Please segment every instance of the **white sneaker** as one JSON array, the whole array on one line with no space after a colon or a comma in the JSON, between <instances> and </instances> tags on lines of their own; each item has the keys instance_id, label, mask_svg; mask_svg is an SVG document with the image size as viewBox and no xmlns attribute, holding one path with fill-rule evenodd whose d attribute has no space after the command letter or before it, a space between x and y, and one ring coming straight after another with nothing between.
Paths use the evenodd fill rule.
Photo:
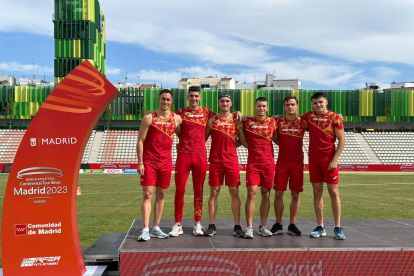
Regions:
<instances>
[{"instance_id":1,"label":"white sneaker","mask_svg":"<svg viewBox=\"0 0 414 276\"><path fill-rule=\"evenodd\" d=\"M204 235L204 228L200 225L202 224L198 223L194 226L193 231L193 235L197 236L201 236Z\"/></svg>"},{"instance_id":2,"label":"white sneaker","mask_svg":"<svg viewBox=\"0 0 414 276\"><path fill-rule=\"evenodd\" d=\"M244 238L248 239L252 239L253 237L253 227L251 226L245 228Z\"/></svg>"},{"instance_id":3,"label":"white sneaker","mask_svg":"<svg viewBox=\"0 0 414 276\"><path fill-rule=\"evenodd\" d=\"M169 231L169 236L174 237L176 237L183 234L182 225L174 224L170 232Z\"/></svg>"}]
</instances>

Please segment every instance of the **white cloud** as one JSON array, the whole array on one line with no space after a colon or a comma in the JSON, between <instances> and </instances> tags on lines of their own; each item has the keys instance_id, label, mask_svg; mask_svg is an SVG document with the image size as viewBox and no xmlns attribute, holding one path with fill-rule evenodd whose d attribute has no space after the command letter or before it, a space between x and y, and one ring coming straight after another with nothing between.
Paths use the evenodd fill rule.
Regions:
<instances>
[{"instance_id":1,"label":"white cloud","mask_svg":"<svg viewBox=\"0 0 414 276\"><path fill-rule=\"evenodd\" d=\"M106 73L105 71L106 75L118 75L123 71L119 68L118 68L110 66L106 66Z\"/></svg>"},{"instance_id":2,"label":"white cloud","mask_svg":"<svg viewBox=\"0 0 414 276\"><path fill-rule=\"evenodd\" d=\"M312 1L304 0L287 1L283 0L254 0L196 2L187 0L175 1L165 1L101 0L100 3L107 20L107 40L125 43L139 44L151 50L164 53L181 54L198 60L220 64L238 64L254 66L270 60L277 55L269 53L267 45L279 45L297 48L357 62L374 61L401 62L414 65L414 56L412 52L414 41L412 34L414 2L404 0L386 1L364 0L316 0ZM52 15L53 11L53 0L17 0L15 1L2 1L2 15L0 19L0 31L8 32L17 31L49 35L53 35Z\"/></svg>"},{"instance_id":3,"label":"white cloud","mask_svg":"<svg viewBox=\"0 0 414 276\"><path fill-rule=\"evenodd\" d=\"M10 62L0 62L0 73L6 74L10 73L23 74L32 74L33 72L33 64L21 64L20 62L12 61ZM53 75L55 69L45 66L34 65L34 74L37 75Z\"/></svg>"}]
</instances>

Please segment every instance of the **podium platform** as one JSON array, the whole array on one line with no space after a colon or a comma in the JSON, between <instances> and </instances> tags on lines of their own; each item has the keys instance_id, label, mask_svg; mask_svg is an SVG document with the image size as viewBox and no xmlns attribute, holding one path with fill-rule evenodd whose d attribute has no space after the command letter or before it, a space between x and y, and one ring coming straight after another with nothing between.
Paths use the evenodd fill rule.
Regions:
<instances>
[{"instance_id":1,"label":"podium platform","mask_svg":"<svg viewBox=\"0 0 414 276\"><path fill-rule=\"evenodd\" d=\"M120 275L144 275L177 273L188 275L192 274L203 275L214 273L222 275L249 275L253 274L266 275L304 275L330 275L335 273L339 275L357 275L367 271L376 275L395 273L399 275L414 273L414 220L383 220L361 219L345 219L341 221L347 240L335 240L333 236L334 225L333 220L324 220L328 236L319 238L310 238L309 234L316 226L316 219L299 219L296 224L302 232L302 236L292 236L286 234L289 221L283 219L284 233L270 237L263 237L258 235L259 218L254 220L254 239L237 238L233 236L234 219L216 219L217 235L211 236L192 236L192 230L194 223L191 219L182 221L184 234L177 237L172 237L165 239L152 238L145 242L137 242L142 226L142 220L134 220L119 250L119 262ZM160 227L163 231L168 233L175 220L162 220ZM269 219L266 226L270 229L276 219ZM202 220L202 225L207 228L209 220Z\"/></svg>"}]
</instances>

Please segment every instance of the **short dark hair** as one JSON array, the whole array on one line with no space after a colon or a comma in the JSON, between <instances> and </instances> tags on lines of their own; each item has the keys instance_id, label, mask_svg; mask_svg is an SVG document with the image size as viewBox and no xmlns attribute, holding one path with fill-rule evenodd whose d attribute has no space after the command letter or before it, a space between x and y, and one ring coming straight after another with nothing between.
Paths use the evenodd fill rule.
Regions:
<instances>
[{"instance_id":1,"label":"short dark hair","mask_svg":"<svg viewBox=\"0 0 414 276\"><path fill-rule=\"evenodd\" d=\"M320 98L322 97L326 99L326 94L322 92L317 92L313 94L311 98L311 100Z\"/></svg>"},{"instance_id":2,"label":"short dark hair","mask_svg":"<svg viewBox=\"0 0 414 276\"><path fill-rule=\"evenodd\" d=\"M255 102L256 104L258 101L267 102L268 102L267 98L263 97L258 97Z\"/></svg>"},{"instance_id":3,"label":"short dark hair","mask_svg":"<svg viewBox=\"0 0 414 276\"><path fill-rule=\"evenodd\" d=\"M290 101L288 100L294 99L298 105L298 98L295 96L289 95L291 96L288 96L284 98L284 103Z\"/></svg>"},{"instance_id":4,"label":"short dark hair","mask_svg":"<svg viewBox=\"0 0 414 276\"><path fill-rule=\"evenodd\" d=\"M167 93L171 95L172 98L173 96L172 91L168 89L164 89L160 91L159 96L160 97L163 93Z\"/></svg>"},{"instance_id":5,"label":"short dark hair","mask_svg":"<svg viewBox=\"0 0 414 276\"><path fill-rule=\"evenodd\" d=\"M190 88L189 86L188 94L190 94L190 92L199 92L200 94L200 87L196 86L191 86Z\"/></svg>"}]
</instances>

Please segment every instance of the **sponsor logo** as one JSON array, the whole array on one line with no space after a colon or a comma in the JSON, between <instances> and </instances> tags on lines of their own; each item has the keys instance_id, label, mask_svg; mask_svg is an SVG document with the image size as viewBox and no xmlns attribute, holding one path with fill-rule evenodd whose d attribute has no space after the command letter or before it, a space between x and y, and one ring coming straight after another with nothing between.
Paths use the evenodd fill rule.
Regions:
<instances>
[{"instance_id":1,"label":"sponsor logo","mask_svg":"<svg viewBox=\"0 0 414 276\"><path fill-rule=\"evenodd\" d=\"M137 169L124 169L124 173L127 174L137 174Z\"/></svg>"},{"instance_id":2,"label":"sponsor logo","mask_svg":"<svg viewBox=\"0 0 414 276\"><path fill-rule=\"evenodd\" d=\"M403 165L399 167L401 168L399 169L414 169L414 165Z\"/></svg>"},{"instance_id":3,"label":"sponsor logo","mask_svg":"<svg viewBox=\"0 0 414 276\"><path fill-rule=\"evenodd\" d=\"M317 121L323 121L325 122L329 119L326 118L312 118L312 120Z\"/></svg>"},{"instance_id":4,"label":"sponsor logo","mask_svg":"<svg viewBox=\"0 0 414 276\"><path fill-rule=\"evenodd\" d=\"M112 174L119 173L123 173L123 170L121 169L106 169L105 168L104 173Z\"/></svg>"},{"instance_id":5,"label":"sponsor logo","mask_svg":"<svg viewBox=\"0 0 414 276\"><path fill-rule=\"evenodd\" d=\"M83 174L83 169L80 169L79 172L79 174Z\"/></svg>"},{"instance_id":6,"label":"sponsor logo","mask_svg":"<svg viewBox=\"0 0 414 276\"><path fill-rule=\"evenodd\" d=\"M77 143L77 138L73 137L58 137L54 138L39 138L41 147L42 146L45 145L72 145ZM32 147L37 146L37 138L30 138L30 142Z\"/></svg>"},{"instance_id":7,"label":"sponsor logo","mask_svg":"<svg viewBox=\"0 0 414 276\"><path fill-rule=\"evenodd\" d=\"M335 176L335 177L332 178L335 179L339 176Z\"/></svg>"},{"instance_id":8,"label":"sponsor logo","mask_svg":"<svg viewBox=\"0 0 414 276\"><path fill-rule=\"evenodd\" d=\"M171 123L169 122L157 122L154 124L159 125L171 125Z\"/></svg>"},{"instance_id":9,"label":"sponsor logo","mask_svg":"<svg viewBox=\"0 0 414 276\"><path fill-rule=\"evenodd\" d=\"M360 169L368 169L368 165L357 165L357 168Z\"/></svg>"},{"instance_id":10,"label":"sponsor logo","mask_svg":"<svg viewBox=\"0 0 414 276\"><path fill-rule=\"evenodd\" d=\"M299 132L299 130L297 129L284 129L281 131L290 132L288 131L293 132Z\"/></svg>"},{"instance_id":11,"label":"sponsor logo","mask_svg":"<svg viewBox=\"0 0 414 276\"><path fill-rule=\"evenodd\" d=\"M43 266L45 266L58 265L61 258L61 256L55 256L53 257L43 257L27 258L23 258L23 260L21 264L21 267Z\"/></svg>"},{"instance_id":12,"label":"sponsor logo","mask_svg":"<svg viewBox=\"0 0 414 276\"><path fill-rule=\"evenodd\" d=\"M354 169L356 168L352 165L341 165L340 164L339 169Z\"/></svg>"},{"instance_id":13,"label":"sponsor logo","mask_svg":"<svg viewBox=\"0 0 414 276\"><path fill-rule=\"evenodd\" d=\"M223 126L221 125L227 126L231 126L234 124L228 123L219 123L221 124L217 124L217 126Z\"/></svg>"},{"instance_id":14,"label":"sponsor logo","mask_svg":"<svg viewBox=\"0 0 414 276\"><path fill-rule=\"evenodd\" d=\"M250 122L250 125L254 124L256 122Z\"/></svg>"},{"instance_id":15,"label":"sponsor logo","mask_svg":"<svg viewBox=\"0 0 414 276\"><path fill-rule=\"evenodd\" d=\"M194 118L192 117L198 118L202 118L205 116L203 115L188 115L189 118Z\"/></svg>"},{"instance_id":16,"label":"sponsor logo","mask_svg":"<svg viewBox=\"0 0 414 276\"><path fill-rule=\"evenodd\" d=\"M269 127L267 126L252 126L253 129L258 128L262 129L266 129Z\"/></svg>"},{"instance_id":17,"label":"sponsor logo","mask_svg":"<svg viewBox=\"0 0 414 276\"><path fill-rule=\"evenodd\" d=\"M115 168L115 169L118 167L114 164L104 164L100 166L101 169L110 168Z\"/></svg>"},{"instance_id":18,"label":"sponsor logo","mask_svg":"<svg viewBox=\"0 0 414 276\"><path fill-rule=\"evenodd\" d=\"M23 179L24 176L35 175L43 175L48 174L57 175L58 178L63 177L63 173L60 169L49 167L33 167L31 168L27 168L19 171L17 175L18 180L19 179Z\"/></svg>"},{"instance_id":19,"label":"sponsor logo","mask_svg":"<svg viewBox=\"0 0 414 276\"><path fill-rule=\"evenodd\" d=\"M84 173L89 173L93 174L98 173L103 173L103 170L101 169L84 169Z\"/></svg>"},{"instance_id":20,"label":"sponsor logo","mask_svg":"<svg viewBox=\"0 0 414 276\"><path fill-rule=\"evenodd\" d=\"M27 225L25 224L15 224L15 236L18 236L27 235Z\"/></svg>"}]
</instances>

